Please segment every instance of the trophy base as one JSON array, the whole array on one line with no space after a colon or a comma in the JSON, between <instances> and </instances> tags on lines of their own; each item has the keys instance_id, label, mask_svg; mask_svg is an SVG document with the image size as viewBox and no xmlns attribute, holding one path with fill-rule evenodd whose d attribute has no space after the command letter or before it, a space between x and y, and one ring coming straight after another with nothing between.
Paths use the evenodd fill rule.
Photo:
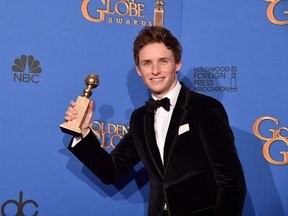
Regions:
<instances>
[{"instance_id":1,"label":"trophy base","mask_svg":"<svg viewBox=\"0 0 288 216\"><path fill-rule=\"evenodd\" d=\"M71 127L72 126L67 123L69 122L65 123L64 123L60 125L60 128L62 132L70 135L78 137L81 136L81 130L80 128L76 128L75 126L75 128Z\"/></svg>"},{"instance_id":2,"label":"trophy base","mask_svg":"<svg viewBox=\"0 0 288 216\"><path fill-rule=\"evenodd\" d=\"M62 132L75 136L81 136L81 127L83 123L83 121L86 116L88 108L90 101L91 100L87 98L82 96L78 96L77 101L76 99L76 104L75 108L78 112L77 117L71 121L68 121L61 124L60 127Z\"/></svg>"}]
</instances>

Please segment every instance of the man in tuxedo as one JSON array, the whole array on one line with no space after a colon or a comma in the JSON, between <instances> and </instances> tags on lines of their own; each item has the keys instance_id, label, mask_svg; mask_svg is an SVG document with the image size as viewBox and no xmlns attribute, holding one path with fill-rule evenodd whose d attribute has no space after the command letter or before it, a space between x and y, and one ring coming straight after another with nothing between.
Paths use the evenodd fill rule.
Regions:
<instances>
[{"instance_id":1,"label":"man in tuxedo","mask_svg":"<svg viewBox=\"0 0 288 216\"><path fill-rule=\"evenodd\" d=\"M182 48L178 40L172 35L170 31L162 27L144 27L139 33L134 43L134 58L138 75L143 79L145 85L150 89L152 98L143 106L135 110L131 115L129 131L110 154L102 149L99 142L89 127L93 112L93 102L90 102L88 114L82 127L82 137L73 139L68 147L78 159L106 184L114 183L141 160L149 174L150 184L150 190L148 216L155 216L211 216L241 216L243 208L246 190L244 175L237 154L234 144L234 138L225 109L220 102L212 98L189 90L184 84L179 82L177 76L178 72L181 68L181 60ZM70 121L77 117L74 100L71 104L66 113L65 120Z\"/></svg>"}]
</instances>

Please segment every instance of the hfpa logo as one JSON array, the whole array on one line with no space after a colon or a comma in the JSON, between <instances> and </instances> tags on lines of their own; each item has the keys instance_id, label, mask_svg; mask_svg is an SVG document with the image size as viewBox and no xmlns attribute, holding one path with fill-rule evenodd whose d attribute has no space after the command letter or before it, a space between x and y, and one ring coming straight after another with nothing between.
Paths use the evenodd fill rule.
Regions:
<instances>
[{"instance_id":1,"label":"hfpa logo","mask_svg":"<svg viewBox=\"0 0 288 216\"><path fill-rule=\"evenodd\" d=\"M32 204L35 208L38 208L38 203L33 200L27 200L23 201L23 192L21 191L20 190L19 201L11 199L4 202L1 208L1 215L4 216L8 216L5 211L6 211L6 207L7 208L11 209L7 206L10 206L12 204L16 206L16 208L17 212L16 212L15 216L24 216L28 214L24 214L24 206L28 204ZM37 216L39 212L36 209L33 214L30 215L34 216Z\"/></svg>"},{"instance_id":2,"label":"hfpa logo","mask_svg":"<svg viewBox=\"0 0 288 216\"><path fill-rule=\"evenodd\" d=\"M40 66L40 62L30 55L29 56L23 55L19 58L16 58L14 62L15 63L12 67L12 71L14 71L14 82L18 81L21 82L26 82L24 83L30 82L35 83L39 83L39 75L42 71L41 67Z\"/></svg>"}]
</instances>

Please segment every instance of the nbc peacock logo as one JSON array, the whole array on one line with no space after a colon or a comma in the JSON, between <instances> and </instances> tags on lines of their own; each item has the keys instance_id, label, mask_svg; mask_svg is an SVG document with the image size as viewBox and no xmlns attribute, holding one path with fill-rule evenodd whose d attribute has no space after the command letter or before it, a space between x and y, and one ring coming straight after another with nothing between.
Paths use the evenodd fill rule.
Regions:
<instances>
[{"instance_id":1,"label":"nbc peacock logo","mask_svg":"<svg viewBox=\"0 0 288 216\"><path fill-rule=\"evenodd\" d=\"M23 55L19 58L17 58L14 60L14 64L12 67L12 71L14 72L14 76L13 78L14 82L18 82L31 83L29 82L35 83L39 83L39 75L42 71L42 69L40 66L40 62L31 55Z\"/></svg>"}]
</instances>

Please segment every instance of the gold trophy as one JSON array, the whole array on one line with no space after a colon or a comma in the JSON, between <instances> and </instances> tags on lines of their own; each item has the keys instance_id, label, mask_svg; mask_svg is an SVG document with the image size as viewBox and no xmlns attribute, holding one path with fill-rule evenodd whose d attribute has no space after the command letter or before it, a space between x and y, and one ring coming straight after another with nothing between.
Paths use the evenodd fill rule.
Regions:
<instances>
[{"instance_id":1,"label":"gold trophy","mask_svg":"<svg viewBox=\"0 0 288 216\"><path fill-rule=\"evenodd\" d=\"M154 4L154 26L159 26L163 27L164 25L164 8L165 4L163 0L156 0Z\"/></svg>"},{"instance_id":2,"label":"gold trophy","mask_svg":"<svg viewBox=\"0 0 288 216\"><path fill-rule=\"evenodd\" d=\"M73 135L74 136L81 136L81 127L86 116L88 108L90 101L89 97L92 95L92 89L96 88L99 84L99 79L98 75L94 74L93 74L86 76L85 82L87 86L87 88L83 90L83 95L78 97L76 101L76 105L75 108L78 112L77 117L71 121L64 122L64 123L60 125L62 132Z\"/></svg>"}]
</instances>

